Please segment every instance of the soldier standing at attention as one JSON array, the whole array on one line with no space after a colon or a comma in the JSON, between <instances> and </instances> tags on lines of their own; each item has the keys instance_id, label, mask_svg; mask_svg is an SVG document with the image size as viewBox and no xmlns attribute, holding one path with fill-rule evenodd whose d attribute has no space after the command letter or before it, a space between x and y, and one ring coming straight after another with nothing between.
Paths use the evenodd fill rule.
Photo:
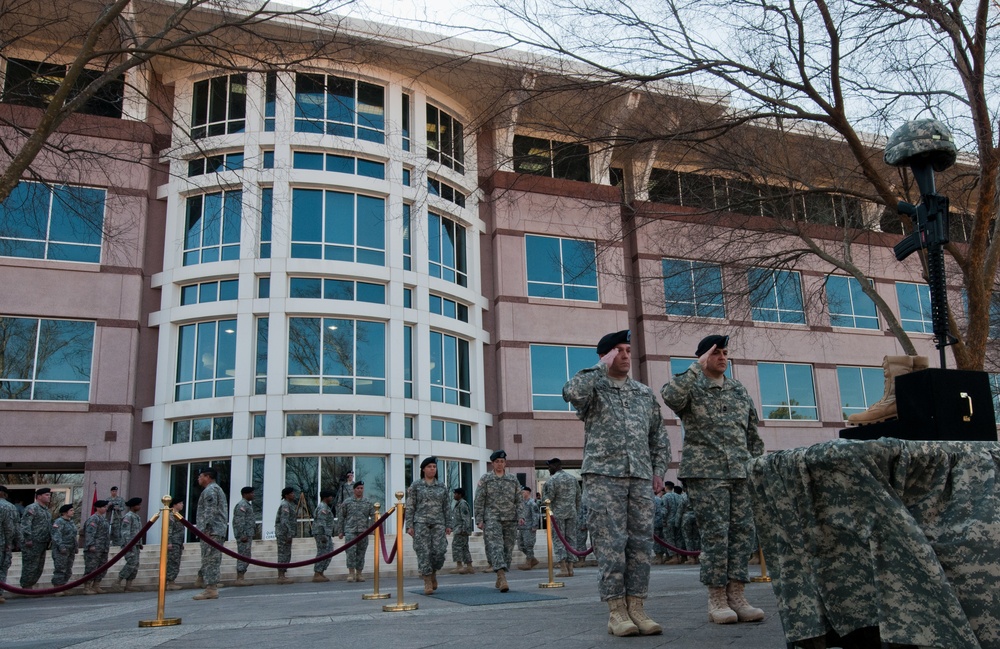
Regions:
<instances>
[{"instance_id":1,"label":"soldier standing at attention","mask_svg":"<svg viewBox=\"0 0 1000 649\"><path fill-rule=\"evenodd\" d=\"M506 463L506 452L501 449L493 452L490 457L493 471L480 478L475 496L474 507L478 527L484 532L484 543L488 561L492 569L497 575L495 587L502 592L508 592L509 588L505 573L509 571L517 533L517 525L524 522L519 519L519 512L522 499L520 495L521 487L516 478L505 473Z\"/></svg>"},{"instance_id":2,"label":"soldier standing at attention","mask_svg":"<svg viewBox=\"0 0 1000 649\"><path fill-rule=\"evenodd\" d=\"M346 542L350 542L366 531L374 521L375 512L374 504L364 497L364 482L358 479L353 486L353 494L351 498L341 503L338 514L340 523L340 538L346 538ZM361 582L365 581L362 573L364 568L369 539L367 535L346 551L346 563L349 570L347 581Z\"/></svg>"},{"instance_id":3,"label":"soldier standing at attention","mask_svg":"<svg viewBox=\"0 0 1000 649\"><path fill-rule=\"evenodd\" d=\"M48 487L36 489L35 494L35 501L27 507L21 517L20 523L22 563L20 586L26 589L34 587L40 578L44 568L45 556L51 537L52 517L48 507L51 499L51 491Z\"/></svg>"},{"instance_id":4,"label":"soldier standing at attention","mask_svg":"<svg viewBox=\"0 0 1000 649\"><path fill-rule=\"evenodd\" d=\"M562 470L561 459L552 457L547 463L550 477L543 487L542 496L543 500L550 500L551 517L571 547L577 547L576 536L578 511L581 503L581 492L575 477ZM572 564L578 560L560 539L556 538L553 541L553 560L559 563L561 570L558 576L563 577L574 576Z\"/></svg>"},{"instance_id":5,"label":"soldier standing at attention","mask_svg":"<svg viewBox=\"0 0 1000 649\"><path fill-rule=\"evenodd\" d=\"M453 498L455 503L452 509L452 524L453 528L452 547L452 557L457 566L448 572L451 574L473 574L472 560L469 545L469 539L473 529L473 523L469 504L465 497L465 490L459 487L453 490Z\"/></svg>"},{"instance_id":6,"label":"soldier standing at attention","mask_svg":"<svg viewBox=\"0 0 1000 649\"><path fill-rule=\"evenodd\" d=\"M115 486L110 489L110 496L108 500L108 509L111 534L111 542L115 545L121 545L121 524L127 508L125 499L119 496L119 488Z\"/></svg>"},{"instance_id":7,"label":"soldier standing at attention","mask_svg":"<svg viewBox=\"0 0 1000 649\"><path fill-rule=\"evenodd\" d=\"M0 582L7 583L7 574L12 561L13 547L18 540L19 526L19 518L16 507L8 501L9 494L5 486L0 485ZM0 590L0 604L5 603L2 590Z\"/></svg>"},{"instance_id":8,"label":"soldier standing at attention","mask_svg":"<svg viewBox=\"0 0 1000 649\"><path fill-rule=\"evenodd\" d=\"M754 403L742 384L725 376L728 363L728 336L712 335L700 340L696 351L697 361L661 389L664 402L681 418L685 431L683 454L679 475L683 482L700 529L702 546L700 579L709 589L709 619L718 624L763 620L765 612L748 604L744 594L744 584L749 581L748 561L753 548L753 521L746 466L751 457L762 455L765 449L757 430L758 418Z\"/></svg>"},{"instance_id":9,"label":"soldier standing at attention","mask_svg":"<svg viewBox=\"0 0 1000 649\"><path fill-rule=\"evenodd\" d=\"M653 492L662 486L670 455L670 446L655 393L649 387L630 378L631 358L630 331L624 330L603 336L596 347L600 360L595 366L580 370L563 386L563 398L575 407L577 415L585 424L585 441L582 473L589 506L589 528L600 571L600 598L609 605L608 632L616 636L662 634L662 627L646 615L643 604L648 592L653 531Z\"/></svg>"},{"instance_id":10,"label":"soldier standing at attention","mask_svg":"<svg viewBox=\"0 0 1000 649\"><path fill-rule=\"evenodd\" d=\"M218 476L217 470L209 466L201 469L196 480L203 489L199 497L196 514L198 528L218 544L224 543L228 535L228 502L225 494L216 481ZM200 573L205 589L191 599L202 600L218 598L218 585L220 581L221 551L202 541L201 546L201 566Z\"/></svg>"},{"instance_id":11,"label":"soldier standing at attention","mask_svg":"<svg viewBox=\"0 0 1000 649\"><path fill-rule=\"evenodd\" d=\"M168 533L166 578L166 590L181 590L180 586L175 583L179 573L185 538L185 527L172 513L182 514L185 502L183 496L171 500L171 514L169 518Z\"/></svg>"},{"instance_id":12,"label":"soldier standing at attention","mask_svg":"<svg viewBox=\"0 0 1000 649\"><path fill-rule=\"evenodd\" d=\"M241 498L234 508L232 525L234 536L237 542L237 551L241 556L252 557L252 542L255 535L256 523L256 517L253 503L255 492L253 487L248 486L241 489ZM251 586L250 582L245 581L245 575L250 564L242 560L237 560L237 575L233 586Z\"/></svg>"},{"instance_id":13,"label":"soldier standing at attention","mask_svg":"<svg viewBox=\"0 0 1000 649\"><path fill-rule=\"evenodd\" d=\"M121 542L119 546L123 547L133 540L140 532L143 525L137 513L141 506L142 498L134 497L125 502L127 511L122 519L121 526ZM131 585L137 574L142 543L136 543L125 556L125 564L119 574L118 584L121 588L124 581L122 592L132 592L136 590Z\"/></svg>"},{"instance_id":14,"label":"soldier standing at attention","mask_svg":"<svg viewBox=\"0 0 1000 649\"><path fill-rule=\"evenodd\" d=\"M421 479L413 482L408 489L405 507L406 523L406 531L413 539L413 547L418 559L419 570L424 582L424 595L431 595L438 588L436 572L443 567L447 550L447 534L451 533L451 514L447 487L437 480L437 457L429 456L420 463Z\"/></svg>"},{"instance_id":15,"label":"soldier standing at attention","mask_svg":"<svg viewBox=\"0 0 1000 649\"><path fill-rule=\"evenodd\" d=\"M51 582L53 586L60 586L67 583L71 579L73 566L78 545L78 528L73 521L74 509L71 504L65 504L59 508L59 516L53 523L51 535L52 539L52 546L51 551L54 567ZM66 591L60 591L56 596L66 595Z\"/></svg>"},{"instance_id":16,"label":"soldier standing at attention","mask_svg":"<svg viewBox=\"0 0 1000 649\"><path fill-rule=\"evenodd\" d=\"M335 533L335 517L331 505L335 496L335 492L331 490L320 490L320 500L314 513L312 531L317 550L316 557L329 553L332 549L333 545L332 537ZM313 582L329 582L329 578L325 577L324 572L328 568L332 558L327 558L314 564Z\"/></svg>"},{"instance_id":17,"label":"soldier standing at attention","mask_svg":"<svg viewBox=\"0 0 1000 649\"><path fill-rule=\"evenodd\" d=\"M275 519L275 536L277 544L277 563L289 563L291 559L291 551L293 539L296 535L297 512L295 502L296 494L293 487L285 487L281 493L281 498ZM278 569L278 584L290 584L295 582L290 578L286 577L286 569Z\"/></svg>"},{"instance_id":18,"label":"soldier standing at attention","mask_svg":"<svg viewBox=\"0 0 1000 649\"><path fill-rule=\"evenodd\" d=\"M107 519L108 500L96 500L94 504L94 513L84 522L84 574L90 574L103 564L107 562L110 548L110 526ZM93 577L84 587L84 595L103 594L104 590L99 587L105 573L101 572Z\"/></svg>"},{"instance_id":19,"label":"soldier standing at attention","mask_svg":"<svg viewBox=\"0 0 1000 649\"><path fill-rule=\"evenodd\" d=\"M518 536L518 544L521 550L525 555L525 562L517 566L519 570L529 570L539 563L534 554L534 548L536 540L538 512L538 506L535 500L531 497L532 490L525 485L522 489L522 496L521 509L519 513Z\"/></svg>"}]
</instances>

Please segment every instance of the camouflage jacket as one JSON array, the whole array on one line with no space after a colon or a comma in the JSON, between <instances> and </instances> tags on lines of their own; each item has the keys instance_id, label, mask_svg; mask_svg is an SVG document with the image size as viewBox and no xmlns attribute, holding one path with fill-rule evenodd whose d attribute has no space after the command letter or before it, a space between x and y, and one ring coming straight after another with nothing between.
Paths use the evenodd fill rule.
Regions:
<instances>
[{"instance_id":1,"label":"camouflage jacket","mask_svg":"<svg viewBox=\"0 0 1000 649\"><path fill-rule=\"evenodd\" d=\"M413 480L407 492L405 507L405 529L411 529L415 523L446 525L447 529L451 527L451 515L449 490L444 484L436 480L429 484L423 479Z\"/></svg>"},{"instance_id":2,"label":"camouflage jacket","mask_svg":"<svg viewBox=\"0 0 1000 649\"><path fill-rule=\"evenodd\" d=\"M64 550L69 554L75 553L78 547L78 529L76 523L61 516L56 518L52 525L51 535L52 541L52 551L55 552Z\"/></svg>"},{"instance_id":3,"label":"camouflage jacket","mask_svg":"<svg viewBox=\"0 0 1000 649\"><path fill-rule=\"evenodd\" d=\"M675 375L674 380L663 386L661 393L665 403L678 415L684 425L684 443L679 478L709 478L718 479L747 478L746 464L752 457L764 454L764 445L757 431L758 416L753 402L743 385L736 380L725 377L723 385L719 386L704 375L698 363L694 362L685 372Z\"/></svg>"},{"instance_id":4,"label":"camouflage jacket","mask_svg":"<svg viewBox=\"0 0 1000 649\"><path fill-rule=\"evenodd\" d=\"M682 500L685 497L675 492L669 492L662 497L663 509L663 525L676 527L681 525L680 513Z\"/></svg>"},{"instance_id":5,"label":"camouflage jacket","mask_svg":"<svg viewBox=\"0 0 1000 649\"><path fill-rule=\"evenodd\" d=\"M352 493L351 498L341 503L338 512L339 525L341 534L362 532L368 529L374 521L375 512L373 503L366 498L355 498Z\"/></svg>"},{"instance_id":6,"label":"camouflage jacket","mask_svg":"<svg viewBox=\"0 0 1000 649\"><path fill-rule=\"evenodd\" d=\"M654 527L660 527L664 526L666 519L666 504L665 500L666 494L662 496L654 496Z\"/></svg>"},{"instance_id":7,"label":"camouflage jacket","mask_svg":"<svg viewBox=\"0 0 1000 649\"><path fill-rule=\"evenodd\" d=\"M606 365L599 363L595 366L580 370L563 387L563 399L575 406L577 417L585 423L584 457L581 472L608 476L651 479L654 475L663 476L667 469L670 456L670 443L654 393L648 386L628 378L620 389L608 378Z\"/></svg>"},{"instance_id":8,"label":"camouflage jacket","mask_svg":"<svg viewBox=\"0 0 1000 649\"><path fill-rule=\"evenodd\" d=\"M248 501L241 497L239 501L235 506L233 511L232 526L234 537L238 540L245 538L250 541L254 538L256 527L256 517L252 501Z\"/></svg>"},{"instance_id":9,"label":"camouflage jacket","mask_svg":"<svg viewBox=\"0 0 1000 649\"><path fill-rule=\"evenodd\" d=\"M334 513L329 504L320 500L314 512L312 527L312 535L315 537L331 537L335 535L337 527L334 518Z\"/></svg>"},{"instance_id":10,"label":"camouflage jacket","mask_svg":"<svg viewBox=\"0 0 1000 649\"><path fill-rule=\"evenodd\" d=\"M200 493L196 512L197 526L204 533L215 537L228 538L228 504L226 496L221 487L213 481Z\"/></svg>"},{"instance_id":11,"label":"camouflage jacket","mask_svg":"<svg viewBox=\"0 0 1000 649\"><path fill-rule=\"evenodd\" d=\"M522 501L520 506L519 519L523 519L523 524L519 522L518 530L529 530L533 531L537 530L539 510L537 502L532 497Z\"/></svg>"},{"instance_id":12,"label":"camouflage jacket","mask_svg":"<svg viewBox=\"0 0 1000 649\"><path fill-rule=\"evenodd\" d=\"M118 496L116 497L110 497L107 499L108 505L107 514L108 520L111 525L120 525L125 513L127 509L124 498Z\"/></svg>"},{"instance_id":13,"label":"camouflage jacket","mask_svg":"<svg viewBox=\"0 0 1000 649\"><path fill-rule=\"evenodd\" d=\"M52 516L48 508L35 501L27 507L21 517L20 524L21 537L26 544L29 540L35 544L47 545L51 539Z\"/></svg>"},{"instance_id":14,"label":"camouflage jacket","mask_svg":"<svg viewBox=\"0 0 1000 649\"><path fill-rule=\"evenodd\" d=\"M570 474L562 470L550 476L549 480L544 485L542 491L543 502L547 499L551 500L550 505L552 516L558 519L563 519L577 516L581 500L581 491L576 478Z\"/></svg>"},{"instance_id":15,"label":"camouflage jacket","mask_svg":"<svg viewBox=\"0 0 1000 649\"><path fill-rule=\"evenodd\" d=\"M105 516L95 513L88 518L84 524L84 550L90 550L92 549L98 552L107 552L110 547L110 525Z\"/></svg>"},{"instance_id":16,"label":"camouflage jacket","mask_svg":"<svg viewBox=\"0 0 1000 649\"><path fill-rule=\"evenodd\" d=\"M282 499L277 510L275 518L275 536L278 541L289 541L296 536L296 529L297 517L296 504L287 500Z\"/></svg>"},{"instance_id":17,"label":"camouflage jacket","mask_svg":"<svg viewBox=\"0 0 1000 649\"><path fill-rule=\"evenodd\" d=\"M121 530L121 540L120 545L123 547L133 540L132 539L138 535L144 525L136 512L128 511L122 519Z\"/></svg>"},{"instance_id":18,"label":"camouflage jacket","mask_svg":"<svg viewBox=\"0 0 1000 649\"><path fill-rule=\"evenodd\" d=\"M169 520L168 533L168 543L175 547L179 547L183 546L185 539L185 528L179 519L178 521L171 512Z\"/></svg>"},{"instance_id":19,"label":"camouflage jacket","mask_svg":"<svg viewBox=\"0 0 1000 649\"><path fill-rule=\"evenodd\" d=\"M20 544L20 539L19 535L20 531L17 510L15 506L5 499L0 499L0 553L5 549L9 550L15 543Z\"/></svg>"},{"instance_id":20,"label":"camouflage jacket","mask_svg":"<svg viewBox=\"0 0 1000 649\"><path fill-rule=\"evenodd\" d=\"M474 501L474 508L476 520L483 524L489 520L498 520L502 522L517 521L519 517L520 506L523 499L521 495L521 485L513 475L507 474L499 477L491 471L480 479Z\"/></svg>"},{"instance_id":21,"label":"camouflage jacket","mask_svg":"<svg viewBox=\"0 0 1000 649\"><path fill-rule=\"evenodd\" d=\"M469 503L464 498L456 502L452 510L452 524L453 534L458 535L470 535L473 531L473 522Z\"/></svg>"}]
</instances>

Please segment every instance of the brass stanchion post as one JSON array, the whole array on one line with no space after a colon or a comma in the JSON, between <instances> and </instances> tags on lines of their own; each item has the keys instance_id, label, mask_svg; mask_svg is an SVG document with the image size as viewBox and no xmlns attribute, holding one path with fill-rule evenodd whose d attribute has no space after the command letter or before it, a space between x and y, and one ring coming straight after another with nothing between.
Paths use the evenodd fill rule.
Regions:
<instances>
[{"instance_id":1,"label":"brass stanchion post","mask_svg":"<svg viewBox=\"0 0 1000 649\"><path fill-rule=\"evenodd\" d=\"M544 503L546 507L546 531L547 545L548 567L548 582L538 584L540 588L557 588L564 587L564 582L555 582L553 568L554 567L553 554L552 523L551 514L551 499L546 499Z\"/></svg>"},{"instance_id":2,"label":"brass stanchion post","mask_svg":"<svg viewBox=\"0 0 1000 649\"><path fill-rule=\"evenodd\" d=\"M750 582L767 583L773 581L767 574L767 569L762 547L759 546L759 558L761 571L761 575L758 577L750 577Z\"/></svg>"},{"instance_id":3,"label":"brass stanchion post","mask_svg":"<svg viewBox=\"0 0 1000 649\"><path fill-rule=\"evenodd\" d=\"M363 600L369 600L386 599L391 596L387 593L379 593L379 586L380 563L381 545L381 527L379 524L374 531L374 544L375 546L373 568L374 572L373 579L373 592L361 595ZM380 503L374 503L375 520L379 520Z\"/></svg>"},{"instance_id":4,"label":"brass stanchion post","mask_svg":"<svg viewBox=\"0 0 1000 649\"><path fill-rule=\"evenodd\" d=\"M163 509L152 517L152 521L161 516L162 521L161 528L161 541L159 571L157 618L153 620L141 620L138 624L139 628L150 627L159 627L172 626L181 624L181 618L165 618L165 594L169 528L169 521L172 514L171 505L171 496L167 495L162 498Z\"/></svg>"},{"instance_id":5,"label":"brass stanchion post","mask_svg":"<svg viewBox=\"0 0 1000 649\"><path fill-rule=\"evenodd\" d=\"M404 515L405 507L403 503L404 492L400 491L394 493L398 503L395 505L396 513L396 559L397 581L397 604L387 604L383 606L383 611L388 612L415 611L418 607L418 603L406 604L403 601L403 582L404 578L403 569L403 556L404 552L403 547L403 538L405 533L404 524Z\"/></svg>"}]
</instances>

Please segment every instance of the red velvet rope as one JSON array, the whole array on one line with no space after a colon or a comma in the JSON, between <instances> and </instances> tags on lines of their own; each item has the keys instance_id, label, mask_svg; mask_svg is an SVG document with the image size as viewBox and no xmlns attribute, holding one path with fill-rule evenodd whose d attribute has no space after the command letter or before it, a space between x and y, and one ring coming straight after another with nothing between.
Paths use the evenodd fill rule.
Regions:
<instances>
[{"instance_id":1,"label":"red velvet rope","mask_svg":"<svg viewBox=\"0 0 1000 649\"><path fill-rule=\"evenodd\" d=\"M351 541L340 547L328 553L306 560L287 563L281 563L265 561L242 555L220 544L200 530L193 524L183 518L178 519L183 525L205 543L227 555L247 563L264 567L280 569L286 569L311 565L332 557L345 551L359 542L387 519L390 513L386 513L370 527Z\"/></svg>"},{"instance_id":2,"label":"red velvet rope","mask_svg":"<svg viewBox=\"0 0 1000 649\"><path fill-rule=\"evenodd\" d=\"M384 563L391 564L394 560L396 556L398 548L398 544L394 542L391 553L387 553L385 537L384 533L379 535L380 547ZM390 512L387 512L387 517Z\"/></svg>"},{"instance_id":3,"label":"red velvet rope","mask_svg":"<svg viewBox=\"0 0 1000 649\"><path fill-rule=\"evenodd\" d=\"M155 517L144 525L131 541L120 550L115 556L98 568L78 579L59 586L42 589L22 589L0 581L0 590L22 595L37 596L49 595L68 590L91 580L108 569L126 555L136 544L140 543L143 537L156 521Z\"/></svg>"},{"instance_id":4,"label":"red velvet rope","mask_svg":"<svg viewBox=\"0 0 1000 649\"><path fill-rule=\"evenodd\" d=\"M562 533L554 517L549 517L557 536L566 548L568 552L578 557L585 557L594 552L594 548L592 547L584 551L579 551L572 547Z\"/></svg>"},{"instance_id":5,"label":"red velvet rope","mask_svg":"<svg viewBox=\"0 0 1000 649\"><path fill-rule=\"evenodd\" d=\"M684 556L699 556L702 551L689 551L678 548L668 543L654 534L654 541L661 546L666 548L671 551Z\"/></svg>"},{"instance_id":6,"label":"red velvet rope","mask_svg":"<svg viewBox=\"0 0 1000 649\"><path fill-rule=\"evenodd\" d=\"M554 518L551 518L553 528L559 539L570 553L578 557L584 557L594 551L593 547L584 552L581 552L571 547L559 528L558 524ZM678 554L685 556L698 556L702 553L699 551L689 551L678 548L668 543L654 534L653 538L656 543Z\"/></svg>"}]
</instances>

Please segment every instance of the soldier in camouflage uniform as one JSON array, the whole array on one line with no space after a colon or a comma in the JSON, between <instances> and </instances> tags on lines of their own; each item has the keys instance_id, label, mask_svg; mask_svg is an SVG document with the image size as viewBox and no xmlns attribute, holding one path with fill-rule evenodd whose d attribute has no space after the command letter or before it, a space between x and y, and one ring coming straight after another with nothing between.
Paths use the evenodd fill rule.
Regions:
<instances>
[{"instance_id":1,"label":"soldier in camouflage uniform","mask_svg":"<svg viewBox=\"0 0 1000 649\"><path fill-rule=\"evenodd\" d=\"M340 537L350 542L366 531L374 521L375 513L374 504L364 497L364 482L360 480L354 483L352 497L342 502L338 513L340 528ZM364 582L363 573L369 540L366 534L359 542L346 551L346 563L349 570L348 581Z\"/></svg>"},{"instance_id":2,"label":"soldier in camouflage uniform","mask_svg":"<svg viewBox=\"0 0 1000 649\"><path fill-rule=\"evenodd\" d=\"M277 563L290 563L292 543L296 535L297 511L295 502L296 496L294 488L286 486L281 493L281 500L275 518L275 536L277 544ZM286 576L286 569L278 569L278 584L290 584L295 582Z\"/></svg>"},{"instance_id":3,"label":"soldier in camouflage uniform","mask_svg":"<svg viewBox=\"0 0 1000 649\"><path fill-rule=\"evenodd\" d=\"M509 569L516 537L518 524L523 524L519 517L521 499L520 492L520 485L515 477L505 473L506 463L506 453L502 450L495 450L490 457L493 471L483 476L479 481L474 503L474 509L478 527L484 532L484 543L488 561L491 567L497 574L496 587L502 592L508 592L509 588L506 578L506 573Z\"/></svg>"},{"instance_id":4,"label":"soldier in camouflage uniform","mask_svg":"<svg viewBox=\"0 0 1000 649\"><path fill-rule=\"evenodd\" d=\"M125 504L128 511L122 519L121 526L121 542L119 546L123 547L133 540L140 532L143 524L137 513L141 506L142 498L132 497ZM136 590L131 585L137 574L142 544L137 542L125 555L125 564L120 571L118 581L120 588L124 582L123 592L132 592Z\"/></svg>"},{"instance_id":5,"label":"soldier in camouflage uniform","mask_svg":"<svg viewBox=\"0 0 1000 649\"><path fill-rule=\"evenodd\" d=\"M581 502L581 493L576 478L562 470L561 459L552 457L547 463L550 477L543 487L542 494L543 501L550 500L551 517L569 545L577 549L576 532L578 514ZM560 578L573 576L573 565L579 560L558 537L553 537L553 560L560 565Z\"/></svg>"},{"instance_id":6,"label":"soldier in camouflage uniform","mask_svg":"<svg viewBox=\"0 0 1000 649\"><path fill-rule=\"evenodd\" d=\"M52 586L59 586L65 584L71 579L73 566L78 545L78 529L73 520L74 510L72 505L66 504L59 508L59 515L53 523L51 532L52 542L51 552L54 566L51 580ZM58 596L65 595L65 590L56 594Z\"/></svg>"},{"instance_id":7,"label":"soldier in camouflage uniform","mask_svg":"<svg viewBox=\"0 0 1000 649\"><path fill-rule=\"evenodd\" d=\"M252 542L254 538L256 529L256 517L253 502L255 495L253 487L248 486L241 489L241 498L235 506L233 512L232 526L234 536L237 542L237 553L243 556L252 557ZM242 560L237 560L237 575L233 586L251 586L250 582L245 581L245 575L250 564Z\"/></svg>"},{"instance_id":8,"label":"soldier in camouflage uniform","mask_svg":"<svg viewBox=\"0 0 1000 649\"><path fill-rule=\"evenodd\" d=\"M51 498L51 490L47 488L40 488L35 491L35 502L27 507L21 517L20 524L22 563L20 586L25 589L32 588L38 581L43 571L46 552L51 539L52 516L49 510L49 505Z\"/></svg>"},{"instance_id":9,"label":"soldier in camouflage uniform","mask_svg":"<svg viewBox=\"0 0 1000 649\"><path fill-rule=\"evenodd\" d=\"M329 553L333 547L333 542L332 538L336 532L335 517L331 505L335 496L335 492L331 490L320 490L320 500L314 512L312 527L312 532L317 548L316 557ZM328 582L329 578L325 577L324 573L333 558L327 558L314 563L314 573L312 581L317 583Z\"/></svg>"},{"instance_id":10,"label":"soldier in camouflage uniform","mask_svg":"<svg viewBox=\"0 0 1000 649\"><path fill-rule=\"evenodd\" d=\"M600 596L609 606L608 632L617 636L662 634L662 627L646 615L643 604L648 592L653 529L653 492L662 486L670 455L670 444L655 395L649 387L630 378L631 359L630 332L625 330L605 335L598 343L596 351L601 360L595 366L580 370L563 386L563 398L572 404L585 426L584 458L581 470L589 504L589 529L600 569Z\"/></svg>"},{"instance_id":11,"label":"soldier in camouflage uniform","mask_svg":"<svg viewBox=\"0 0 1000 649\"><path fill-rule=\"evenodd\" d=\"M12 555L15 544L19 544L19 519L16 507L7 500L8 492L5 486L0 485L0 582L7 583L7 574L12 561ZM0 589L0 604L4 603L3 591Z\"/></svg>"},{"instance_id":12,"label":"soldier in camouflage uniform","mask_svg":"<svg viewBox=\"0 0 1000 649\"><path fill-rule=\"evenodd\" d=\"M167 551L166 590L181 590L180 586L175 583L180 570L181 560L183 553L186 529L181 522L173 514L175 513L179 515L183 512L185 502L183 496L171 500L171 514L169 518Z\"/></svg>"},{"instance_id":13,"label":"soldier in camouflage uniform","mask_svg":"<svg viewBox=\"0 0 1000 649\"><path fill-rule=\"evenodd\" d=\"M530 570L540 562L535 558L534 549L537 534L538 506L536 502L531 496L532 489L526 486L522 488L522 500L519 518L517 543L520 549L525 556L525 562L517 566L519 570Z\"/></svg>"},{"instance_id":14,"label":"soldier in camouflage uniform","mask_svg":"<svg viewBox=\"0 0 1000 649\"><path fill-rule=\"evenodd\" d=\"M424 459L420 465L421 479L413 481L408 490L405 507L406 531L413 539L413 547L418 559L419 570L424 582L424 595L431 595L437 588L436 572L443 567L447 550L447 534L451 533L451 514L447 487L437 480L437 458L433 456Z\"/></svg>"},{"instance_id":15,"label":"soldier in camouflage uniform","mask_svg":"<svg viewBox=\"0 0 1000 649\"><path fill-rule=\"evenodd\" d=\"M672 546L683 549L687 549L682 536L680 522L678 515L682 499L681 488L670 481L667 493L662 497L664 514L664 534L663 539ZM667 550L667 565L674 565L682 563L684 558L679 554L671 550Z\"/></svg>"},{"instance_id":16,"label":"soldier in camouflage uniform","mask_svg":"<svg viewBox=\"0 0 1000 649\"><path fill-rule=\"evenodd\" d=\"M757 431L758 418L753 401L742 384L725 376L728 360L728 336L712 335L701 340L696 351L697 361L660 390L664 401L680 418L685 430L683 454L679 475L683 480L700 529L702 549L700 579L709 588L709 617L715 624L762 620L765 616L761 609L750 606L744 596L744 584L749 581L747 564L752 550L753 523L752 506L747 481L746 463L753 457L764 454L764 445Z\"/></svg>"},{"instance_id":17,"label":"soldier in camouflage uniform","mask_svg":"<svg viewBox=\"0 0 1000 649\"><path fill-rule=\"evenodd\" d=\"M682 547L689 552L701 552L701 539L696 514L691 506L688 494L684 493L679 502L679 511L677 518L681 535ZM684 562L696 564L700 563L699 555L689 555Z\"/></svg>"},{"instance_id":18,"label":"soldier in camouflage uniform","mask_svg":"<svg viewBox=\"0 0 1000 649\"><path fill-rule=\"evenodd\" d=\"M108 513L111 532L111 542L115 545L122 545L121 536L121 523L127 508L125 499L119 496L119 488L115 486L110 489L110 496L107 501L108 503Z\"/></svg>"},{"instance_id":19,"label":"soldier in camouflage uniform","mask_svg":"<svg viewBox=\"0 0 1000 649\"><path fill-rule=\"evenodd\" d=\"M654 495L654 536L663 540L665 535L665 510L664 491L660 491ZM654 539L654 557L651 564L662 564L665 560L666 549Z\"/></svg>"},{"instance_id":20,"label":"soldier in camouflage uniform","mask_svg":"<svg viewBox=\"0 0 1000 649\"><path fill-rule=\"evenodd\" d=\"M84 522L84 541L83 545L84 557L84 572L89 575L102 565L108 561L110 545L110 525L107 520L108 500L96 500L94 504L94 513ZM103 594L104 590L99 587L105 573L101 572L93 576L91 580L85 585L84 595Z\"/></svg>"},{"instance_id":21,"label":"soldier in camouflage uniform","mask_svg":"<svg viewBox=\"0 0 1000 649\"><path fill-rule=\"evenodd\" d=\"M203 489L199 497L196 513L198 529L217 543L224 543L228 536L228 503L226 495L216 481L218 476L217 470L211 466L200 469L197 479L199 484ZM201 544L201 565L200 574L205 590L191 598L197 600L218 599L218 585L220 581L221 552L202 540Z\"/></svg>"},{"instance_id":22,"label":"soldier in camouflage uniform","mask_svg":"<svg viewBox=\"0 0 1000 649\"><path fill-rule=\"evenodd\" d=\"M453 492L454 505L452 509L452 523L453 527L452 548L452 557L456 564L456 568L449 570L450 574L473 574L472 559L469 547L469 539L473 529L473 524L470 506L465 497L465 492L463 488L455 488Z\"/></svg>"}]
</instances>

